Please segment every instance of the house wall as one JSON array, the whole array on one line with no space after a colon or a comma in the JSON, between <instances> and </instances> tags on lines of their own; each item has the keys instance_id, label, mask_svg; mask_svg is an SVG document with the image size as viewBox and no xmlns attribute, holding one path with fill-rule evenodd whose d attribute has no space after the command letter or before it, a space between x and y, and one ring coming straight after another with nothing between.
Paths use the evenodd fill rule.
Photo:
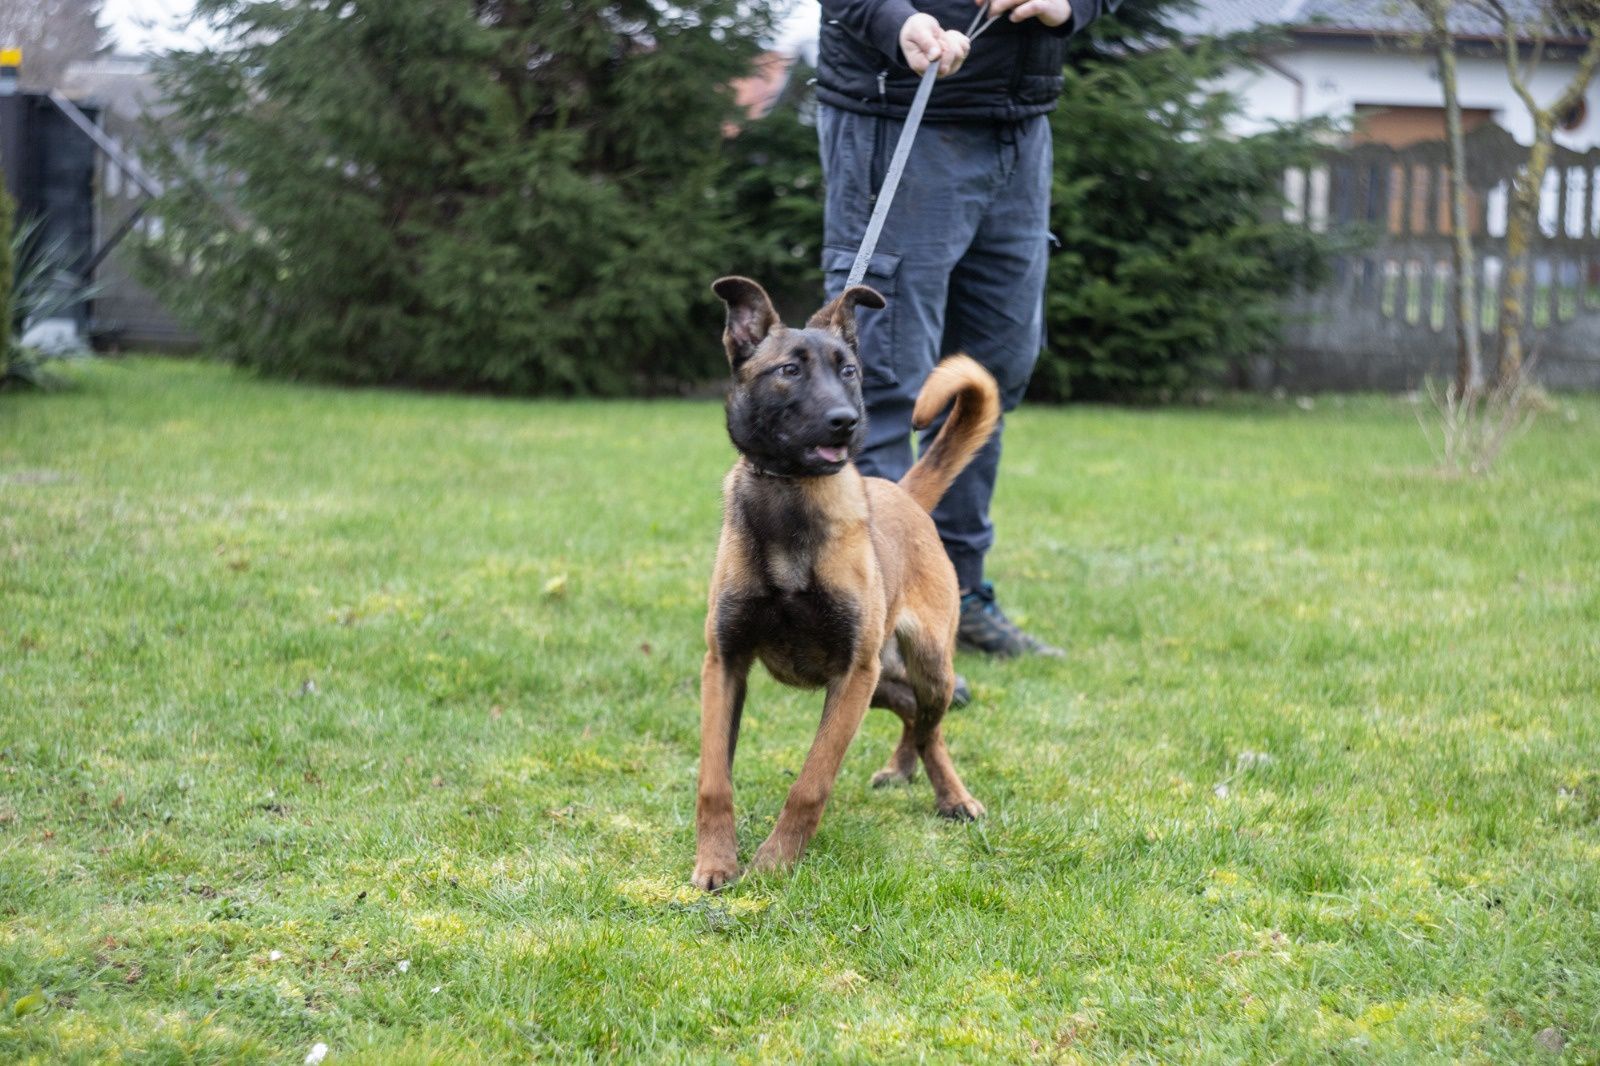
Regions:
<instances>
[{"instance_id":1,"label":"house wall","mask_svg":"<svg viewBox=\"0 0 1600 1066\"><path fill-rule=\"evenodd\" d=\"M1277 121L1323 116L1348 121L1356 105L1438 106L1442 103L1433 60L1423 55L1398 50L1330 44L1296 48L1273 55L1271 63L1282 70L1239 71L1223 80L1220 86L1240 95L1245 113L1237 125L1239 133L1255 132ZM1532 124L1525 108L1510 87L1502 60L1492 57L1461 56L1457 64L1462 107L1490 110L1494 120L1524 145L1532 139ZM1557 131L1556 142L1579 151L1600 144L1600 85L1589 86L1587 116L1575 131ZM1552 100L1566 84L1573 67L1572 62L1546 58L1533 78L1532 89L1540 101Z\"/></svg>"},{"instance_id":2,"label":"house wall","mask_svg":"<svg viewBox=\"0 0 1600 1066\"><path fill-rule=\"evenodd\" d=\"M195 348L199 339L177 321L137 278L135 242L161 224L159 218L146 214L134 219L134 213L147 199L136 183L111 159L99 153L96 166L95 228L97 245L115 237L126 223L133 222L133 235L120 241L94 271L99 293L94 301L91 328L95 345L105 348L178 351ZM146 114L160 115L162 106L146 58L112 55L70 65L62 78L62 89L73 100L94 100L100 107L100 128L136 161L146 132Z\"/></svg>"}]
</instances>

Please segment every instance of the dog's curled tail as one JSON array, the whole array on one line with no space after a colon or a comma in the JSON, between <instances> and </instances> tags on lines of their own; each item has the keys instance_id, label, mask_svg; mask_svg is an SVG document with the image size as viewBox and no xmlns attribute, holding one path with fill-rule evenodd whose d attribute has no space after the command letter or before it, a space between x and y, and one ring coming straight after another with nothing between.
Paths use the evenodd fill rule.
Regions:
<instances>
[{"instance_id":1,"label":"dog's curled tail","mask_svg":"<svg viewBox=\"0 0 1600 1066\"><path fill-rule=\"evenodd\" d=\"M989 440L999 420L1001 407L998 387L992 375L967 355L956 355L942 361L932 372L919 393L913 412L913 427L923 430L954 400L954 407L932 443L900 481L900 486L924 509L931 512L957 476Z\"/></svg>"}]
</instances>

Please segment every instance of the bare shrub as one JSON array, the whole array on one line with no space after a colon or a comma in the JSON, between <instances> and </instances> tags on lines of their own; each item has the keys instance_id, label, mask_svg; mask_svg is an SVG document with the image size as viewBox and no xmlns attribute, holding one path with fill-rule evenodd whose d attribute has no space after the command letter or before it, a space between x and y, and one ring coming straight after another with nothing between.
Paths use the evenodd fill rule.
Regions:
<instances>
[{"instance_id":1,"label":"bare shrub","mask_svg":"<svg viewBox=\"0 0 1600 1066\"><path fill-rule=\"evenodd\" d=\"M1441 383L1431 377L1425 380L1423 393L1426 403L1418 403L1417 418L1441 471L1451 476L1487 476L1508 444L1528 428L1540 412L1551 407L1544 390L1534 381L1535 355L1510 373L1503 373L1488 391L1461 389L1453 383Z\"/></svg>"}]
</instances>

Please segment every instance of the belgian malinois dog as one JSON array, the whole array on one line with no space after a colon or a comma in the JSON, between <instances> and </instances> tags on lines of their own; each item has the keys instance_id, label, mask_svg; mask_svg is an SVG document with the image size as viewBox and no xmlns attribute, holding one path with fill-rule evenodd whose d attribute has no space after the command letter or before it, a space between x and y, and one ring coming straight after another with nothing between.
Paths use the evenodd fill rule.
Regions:
<instances>
[{"instance_id":1,"label":"belgian malinois dog","mask_svg":"<svg viewBox=\"0 0 1600 1066\"><path fill-rule=\"evenodd\" d=\"M843 758L870 703L896 711L905 726L898 745L873 785L911 780L920 757L935 792L938 813L954 819L974 819L985 812L956 773L940 732L954 684L953 656L959 609L958 583L929 513L997 425L1001 404L993 377L966 355L946 359L931 374L914 407L913 424L923 429L951 404L955 406L935 439L899 483L861 476L852 464L866 437L855 316L856 305L882 309L884 298L866 285L848 288L796 330L782 325L764 288L745 277L724 277L712 289L727 305L724 343L732 371L726 426L740 457L724 481L724 519L710 592L702 683L701 752L697 807L697 854L693 883L714 891L739 876L731 774L749 669L758 658L782 684L827 690L819 730L771 834L753 856L751 871L788 868L796 862L817 827Z\"/></svg>"}]
</instances>

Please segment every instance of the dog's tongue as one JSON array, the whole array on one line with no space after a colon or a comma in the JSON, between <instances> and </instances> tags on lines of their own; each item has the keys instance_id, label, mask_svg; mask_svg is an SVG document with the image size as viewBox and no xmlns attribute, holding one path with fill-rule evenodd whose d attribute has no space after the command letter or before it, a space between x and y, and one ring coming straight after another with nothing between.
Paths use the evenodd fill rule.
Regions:
<instances>
[{"instance_id":1,"label":"dog's tongue","mask_svg":"<svg viewBox=\"0 0 1600 1066\"><path fill-rule=\"evenodd\" d=\"M844 446L817 446L815 450L818 457L830 463L843 461L848 453Z\"/></svg>"}]
</instances>

